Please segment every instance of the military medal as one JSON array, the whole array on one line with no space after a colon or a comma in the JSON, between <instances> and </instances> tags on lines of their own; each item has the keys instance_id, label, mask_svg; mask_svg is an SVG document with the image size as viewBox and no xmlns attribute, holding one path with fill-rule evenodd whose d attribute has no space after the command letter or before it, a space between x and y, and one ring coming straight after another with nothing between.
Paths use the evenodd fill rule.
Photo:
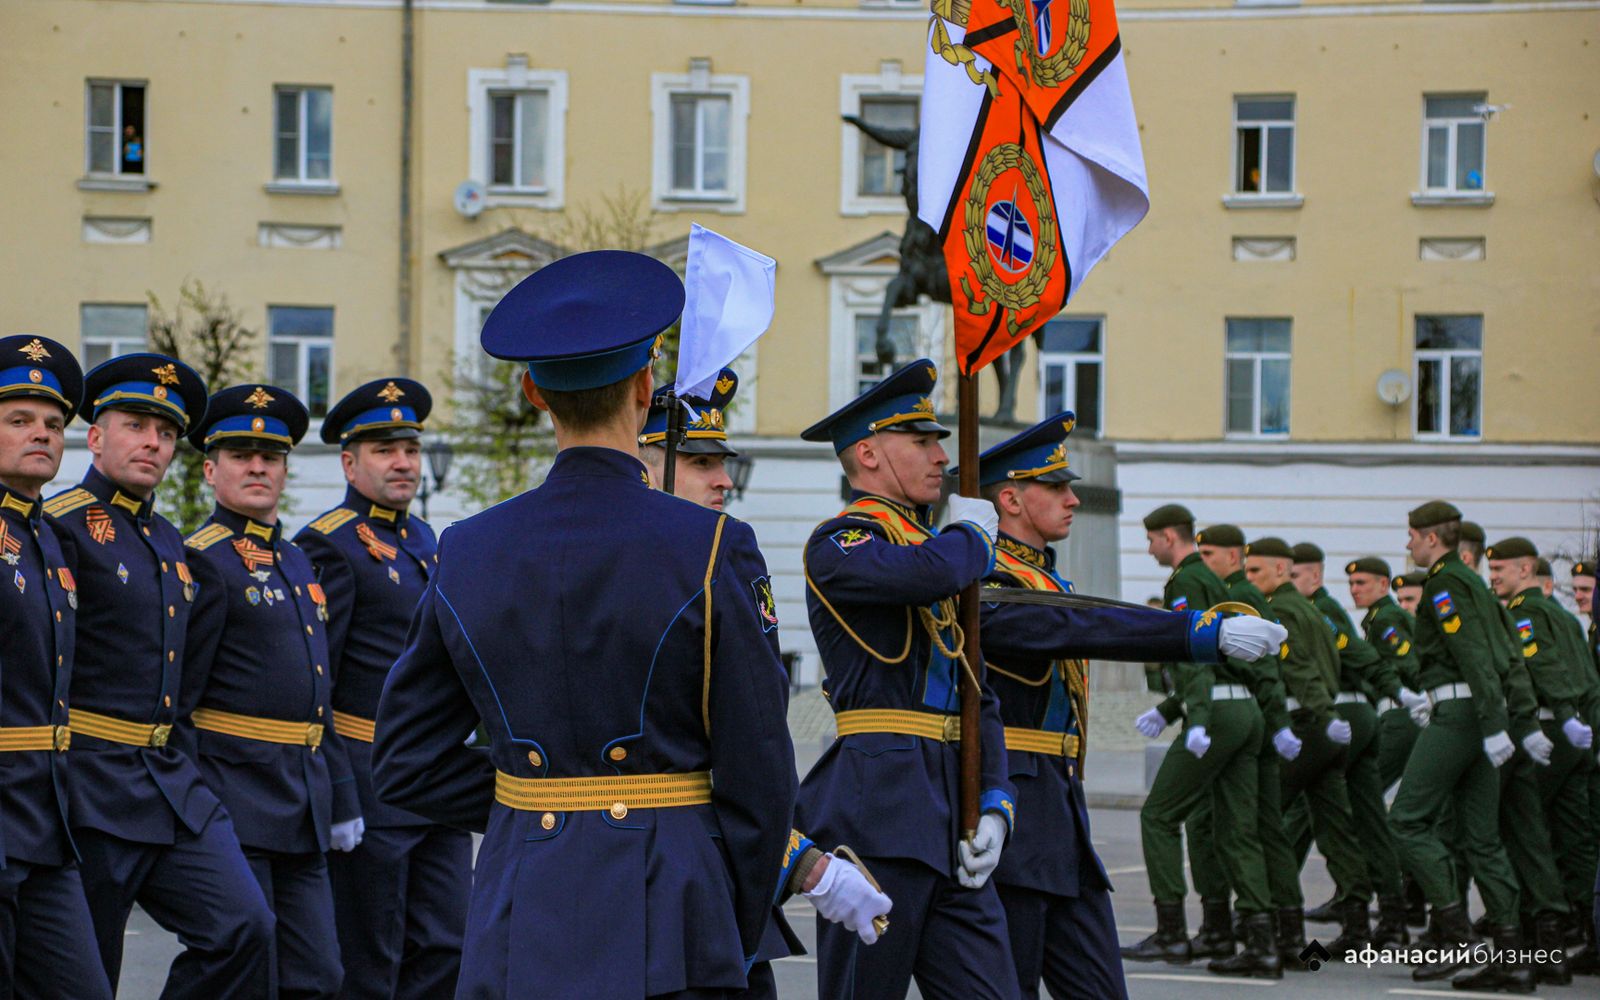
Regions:
<instances>
[{"instance_id":1,"label":"military medal","mask_svg":"<svg viewBox=\"0 0 1600 1000\"><path fill-rule=\"evenodd\" d=\"M116 535L114 525L110 515L106 510L97 506L89 507L85 516L88 533L93 540L102 545L115 541Z\"/></svg>"},{"instance_id":2,"label":"military medal","mask_svg":"<svg viewBox=\"0 0 1600 1000\"><path fill-rule=\"evenodd\" d=\"M78 606L78 599L76 593L75 580L68 568L61 566L58 570L58 577L60 584L67 594L69 606L75 611Z\"/></svg>"},{"instance_id":3,"label":"military medal","mask_svg":"<svg viewBox=\"0 0 1600 1000\"><path fill-rule=\"evenodd\" d=\"M307 592L317 606L317 616L320 621L327 622L328 618L325 594L319 583L312 583L307 585Z\"/></svg>"},{"instance_id":4,"label":"military medal","mask_svg":"<svg viewBox=\"0 0 1600 1000\"><path fill-rule=\"evenodd\" d=\"M357 525L356 533L360 541L375 560L382 561L395 559L398 553L397 548L380 540L369 524L364 522Z\"/></svg>"},{"instance_id":5,"label":"military medal","mask_svg":"<svg viewBox=\"0 0 1600 1000\"><path fill-rule=\"evenodd\" d=\"M177 573L183 584L183 592L186 602L192 603L194 599L196 588L192 575L185 562L178 562L176 565Z\"/></svg>"},{"instance_id":6,"label":"military medal","mask_svg":"<svg viewBox=\"0 0 1600 1000\"><path fill-rule=\"evenodd\" d=\"M15 567L20 563L21 543L17 538L11 534L4 522L0 520L0 556L6 563Z\"/></svg>"}]
</instances>

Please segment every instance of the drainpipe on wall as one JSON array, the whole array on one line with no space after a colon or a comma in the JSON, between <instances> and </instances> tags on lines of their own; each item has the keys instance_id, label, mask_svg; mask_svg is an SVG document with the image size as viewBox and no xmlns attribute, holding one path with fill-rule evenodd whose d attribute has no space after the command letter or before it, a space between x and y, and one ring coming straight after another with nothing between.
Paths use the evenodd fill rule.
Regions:
<instances>
[{"instance_id":1,"label":"drainpipe on wall","mask_svg":"<svg viewBox=\"0 0 1600 1000\"><path fill-rule=\"evenodd\" d=\"M413 292L411 176L412 168L414 80L414 0L404 0L402 8L402 57L401 136L399 187L399 228L398 329L394 352L399 374L412 376L412 296Z\"/></svg>"}]
</instances>

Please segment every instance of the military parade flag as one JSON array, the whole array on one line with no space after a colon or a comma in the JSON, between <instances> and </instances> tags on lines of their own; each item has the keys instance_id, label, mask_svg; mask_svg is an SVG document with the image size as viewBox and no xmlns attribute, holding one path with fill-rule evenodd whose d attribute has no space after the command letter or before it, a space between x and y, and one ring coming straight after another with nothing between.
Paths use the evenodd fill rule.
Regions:
<instances>
[{"instance_id":1,"label":"military parade flag","mask_svg":"<svg viewBox=\"0 0 1600 1000\"><path fill-rule=\"evenodd\" d=\"M685 305L680 332L674 392L679 396L711 397L714 383L723 368L730 365L769 328L775 313L775 260L729 239L696 223L691 225L685 273Z\"/></svg>"},{"instance_id":2,"label":"military parade flag","mask_svg":"<svg viewBox=\"0 0 1600 1000\"><path fill-rule=\"evenodd\" d=\"M977 372L1055 316L1108 249L1141 220L1149 208L1145 172L1112 0L933 0L922 104L918 164L919 217L938 233L951 279L958 367L964 375Z\"/></svg>"}]
</instances>

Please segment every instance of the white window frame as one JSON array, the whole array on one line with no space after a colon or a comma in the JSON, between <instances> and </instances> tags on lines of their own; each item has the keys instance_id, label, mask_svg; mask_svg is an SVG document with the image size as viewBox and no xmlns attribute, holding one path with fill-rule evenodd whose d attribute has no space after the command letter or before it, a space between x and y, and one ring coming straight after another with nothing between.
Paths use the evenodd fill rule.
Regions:
<instances>
[{"instance_id":1,"label":"white window frame","mask_svg":"<svg viewBox=\"0 0 1600 1000\"><path fill-rule=\"evenodd\" d=\"M83 302L80 306L80 317L79 356L87 359L89 345L108 345L112 349L107 359L130 353L140 353L148 350L148 307L147 303ZM99 307L113 307L140 310L144 317L139 336L135 338L118 336L91 335L84 330L85 320L84 310Z\"/></svg>"},{"instance_id":2,"label":"white window frame","mask_svg":"<svg viewBox=\"0 0 1600 1000\"><path fill-rule=\"evenodd\" d=\"M1293 377L1292 361L1293 341L1293 321L1291 317L1271 316L1231 316L1227 319L1250 320L1283 320L1289 324L1290 347L1288 351L1275 351L1231 350L1226 343L1226 322L1224 327L1223 424L1225 438L1233 439L1287 440L1292 433ZM1263 394L1262 389L1262 362L1267 360L1282 360L1289 366L1290 376L1288 398L1289 411L1286 430L1281 431L1261 431ZM1234 430L1228 427L1228 380L1231 363L1237 360L1248 360L1252 362L1252 395L1251 430Z\"/></svg>"},{"instance_id":3,"label":"white window frame","mask_svg":"<svg viewBox=\"0 0 1600 1000\"><path fill-rule=\"evenodd\" d=\"M1488 100L1485 92L1442 92L1424 94L1422 98L1422 120L1420 137L1419 192L1424 197L1460 198L1474 200L1492 198L1489 188L1487 170L1489 129L1485 118L1481 115L1429 117L1427 104L1430 99L1476 99L1480 104ZM1481 126L1483 133L1483 155L1481 169L1484 185L1478 189L1465 189L1456 187L1458 144L1458 129L1461 124L1470 122ZM1446 185L1441 187L1430 186L1428 180L1429 133L1432 127L1444 126L1448 128Z\"/></svg>"},{"instance_id":4,"label":"white window frame","mask_svg":"<svg viewBox=\"0 0 1600 1000\"><path fill-rule=\"evenodd\" d=\"M268 186L269 190L290 189L337 190L339 186L336 179L333 110L333 89L330 85L316 84L274 84L273 89L272 147L271 151L272 179ZM307 142L307 95L314 91L325 91L328 95L330 113L328 142L329 174L327 178L308 178L306 174ZM290 92L295 95L296 111L297 159L295 176L278 176L277 145L282 125L278 120L279 97Z\"/></svg>"},{"instance_id":5,"label":"white window frame","mask_svg":"<svg viewBox=\"0 0 1600 1000\"><path fill-rule=\"evenodd\" d=\"M506 67L494 69L482 68L468 70L469 150L469 176L484 187L486 206L523 207L558 210L565 206L565 128L568 105L568 74L562 70L530 69L524 57L512 57ZM493 167L489 147L492 124L492 94L520 93L541 91L546 95L545 184L541 187L494 185L491 180Z\"/></svg>"},{"instance_id":6,"label":"white window frame","mask_svg":"<svg viewBox=\"0 0 1600 1000\"><path fill-rule=\"evenodd\" d=\"M712 211L721 214L743 214L746 204L747 133L750 104L750 81L748 76L731 74L711 74L709 60L694 59L687 74L654 73L651 77L651 97L653 136L652 207L658 211ZM674 189L672 183L672 97L693 95L724 97L729 100L728 192L724 193L687 192Z\"/></svg>"},{"instance_id":7,"label":"white window frame","mask_svg":"<svg viewBox=\"0 0 1600 1000\"><path fill-rule=\"evenodd\" d=\"M149 158L149 81L130 79L87 78L84 84L84 174L85 178L115 179L147 186L150 173ZM127 173L122 170L120 150L123 127L122 114L122 88L135 85L144 91L144 129L141 140L144 171L137 173ZM108 86L114 88L112 105L113 119L112 132L113 146L112 171L94 171L92 164L92 134L96 128L93 123L93 87Z\"/></svg>"},{"instance_id":8,"label":"white window frame","mask_svg":"<svg viewBox=\"0 0 1600 1000\"><path fill-rule=\"evenodd\" d=\"M1486 382L1483 363L1483 332L1484 318L1482 314L1438 313L1421 313L1413 318L1413 345L1415 345L1417 319L1433 316L1475 316L1479 321L1479 345L1478 349L1456 348L1422 348L1413 346L1413 384L1411 425L1414 439L1420 441L1479 442L1483 441L1483 395ZM1449 429L1453 383L1451 376L1451 361L1456 358L1475 358L1478 362L1477 432L1473 434L1454 434ZM1440 413L1443 431L1423 432L1418 429L1418 421L1422 400L1420 371L1424 361L1438 361L1443 377Z\"/></svg>"},{"instance_id":9,"label":"white window frame","mask_svg":"<svg viewBox=\"0 0 1600 1000\"><path fill-rule=\"evenodd\" d=\"M905 202L898 192L882 195L860 195L860 168L863 133L849 122L841 122L841 194L840 211L842 215L856 217L876 214L901 215L905 214ZM902 75L899 61L883 61L877 74L841 74L840 115L861 116L863 98L884 97L913 98L920 103L923 80L922 75ZM902 6L897 3L878 6Z\"/></svg>"},{"instance_id":10,"label":"white window frame","mask_svg":"<svg viewBox=\"0 0 1600 1000\"><path fill-rule=\"evenodd\" d=\"M308 346L325 346L328 351L328 381L326 407L330 411L339 399L336 390L336 333L337 311L333 306L290 303L273 303L268 306L267 340L268 362L266 366L270 376L272 350L277 344L294 343L297 349L296 369L293 385L285 385L307 408L313 410L312 420L318 427L323 417L315 414L310 396ZM276 308L293 308L326 310L330 315L330 331L327 337L275 333L272 326L272 311Z\"/></svg>"},{"instance_id":11,"label":"white window frame","mask_svg":"<svg viewBox=\"0 0 1600 1000\"><path fill-rule=\"evenodd\" d=\"M1297 147L1298 137L1297 121L1298 103L1296 94L1235 94L1232 100L1232 167L1230 181L1231 197L1241 201L1249 199L1286 199L1296 197L1298 192L1297 177L1299 155ZM1290 157L1289 188L1283 191L1266 191L1268 151L1267 133L1268 129L1285 127L1290 131ZM1253 192L1240 190L1238 186L1241 165L1239 161L1239 133L1244 128L1259 129L1262 134L1260 146L1263 190ZM1241 121L1239 115L1240 101L1288 101L1291 107L1289 119Z\"/></svg>"},{"instance_id":12,"label":"white window frame","mask_svg":"<svg viewBox=\"0 0 1600 1000\"><path fill-rule=\"evenodd\" d=\"M1106 318L1102 315L1059 315L1058 320L1094 321L1099 327L1099 350L1091 352L1038 351L1038 407L1040 421L1058 412L1048 409L1046 396L1047 370L1051 365L1064 365L1066 372L1064 388L1066 398L1074 404L1065 408L1073 410L1078 419L1079 433L1098 438L1104 435L1105 395L1107 386L1105 345L1106 341ZM1098 406L1093 429L1088 428L1076 407L1078 366L1085 363L1098 364L1100 375Z\"/></svg>"}]
</instances>

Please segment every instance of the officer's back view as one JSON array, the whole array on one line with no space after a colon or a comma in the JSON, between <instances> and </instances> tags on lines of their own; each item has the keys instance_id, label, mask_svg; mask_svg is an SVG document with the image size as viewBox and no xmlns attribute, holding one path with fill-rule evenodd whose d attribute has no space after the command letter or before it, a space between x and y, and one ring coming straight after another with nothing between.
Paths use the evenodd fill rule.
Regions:
<instances>
[{"instance_id":1,"label":"officer's back view","mask_svg":"<svg viewBox=\"0 0 1600 1000\"><path fill-rule=\"evenodd\" d=\"M523 281L497 307L483 329L483 346L492 356L528 362L523 391L552 416L559 452L544 485L456 524L442 535L438 565L379 704L374 752L378 796L441 823L487 831L477 863L457 997L621 998L713 998L741 990L775 896L790 829L796 775L785 719L787 685L776 647L776 620L762 609L767 569L746 524L650 488L635 443L651 399L650 361L661 332L676 320L685 300L682 285L668 267L642 255L604 250L563 259ZM488 757L461 744L481 717L491 739Z\"/></svg>"}]
</instances>

